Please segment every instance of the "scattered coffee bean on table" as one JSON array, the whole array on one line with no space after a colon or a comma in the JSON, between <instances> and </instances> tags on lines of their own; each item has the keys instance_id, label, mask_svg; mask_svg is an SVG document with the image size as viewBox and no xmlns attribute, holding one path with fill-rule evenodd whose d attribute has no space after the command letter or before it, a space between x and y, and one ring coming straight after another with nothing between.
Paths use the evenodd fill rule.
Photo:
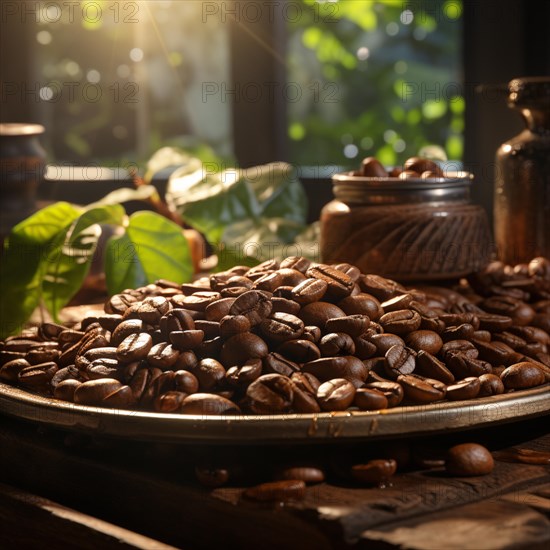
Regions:
<instances>
[{"instance_id":1,"label":"scattered coffee bean on table","mask_svg":"<svg viewBox=\"0 0 550 550\"><path fill-rule=\"evenodd\" d=\"M83 405L197 415L264 415L352 410L370 411L449 400L462 401L533 388L550 383L550 261L542 257L514 267L495 262L454 289L440 287L410 288L373 274L363 274L351 264L325 265L297 256L280 261L270 260L252 268L240 266L181 285L164 279L137 289L127 289L106 301L104 314L89 315L72 328L48 322L0 342L0 380L32 392ZM371 469L362 465L354 475L366 479ZM295 471L296 476L307 482L312 471ZM425 168L417 158L407 170ZM363 169L377 171L379 167L370 160ZM293 491L283 484L278 489Z\"/></svg>"}]
</instances>

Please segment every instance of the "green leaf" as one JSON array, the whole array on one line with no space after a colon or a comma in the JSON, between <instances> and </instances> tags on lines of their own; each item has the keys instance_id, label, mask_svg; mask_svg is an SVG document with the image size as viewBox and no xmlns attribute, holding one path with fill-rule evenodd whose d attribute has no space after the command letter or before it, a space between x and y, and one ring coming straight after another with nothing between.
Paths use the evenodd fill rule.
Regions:
<instances>
[{"instance_id":1,"label":"green leaf","mask_svg":"<svg viewBox=\"0 0 550 550\"><path fill-rule=\"evenodd\" d=\"M43 298L46 306L56 321L60 311L79 290L89 270L101 233L100 224L122 225L126 213L121 205L109 205L89 209L76 220L65 235L62 234L60 239L56 242L47 258L43 280Z\"/></svg>"},{"instance_id":2,"label":"green leaf","mask_svg":"<svg viewBox=\"0 0 550 550\"><path fill-rule=\"evenodd\" d=\"M82 210L63 201L45 208L15 226L5 242L5 249L0 267L0 287L2 291L2 300L0 300L0 338L20 330L22 325L40 303L42 293L43 275L47 267L48 258L58 242L63 239L72 223L81 214Z\"/></svg>"},{"instance_id":3,"label":"green leaf","mask_svg":"<svg viewBox=\"0 0 550 550\"><path fill-rule=\"evenodd\" d=\"M101 206L106 206L124 203L124 202L133 201L146 200L151 198L155 198L159 199L158 191L153 185L143 185L136 188L120 188L113 191L98 201L89 205L89 209Z\"/></svg>"},{"instance_id":4,"label":"green leaf","mask_svg":"<svg viewBox=\"0 0 550 550\"><path fill-rule=\"evenodd\" d=\"M111 238L107 247L105 271L109 293L118 293L127 288L134 288L153 282L157 279L163 278L179 282L186 282L192 279L193 269L191 255L188 244L180 226L155 213L143 211L132 215L126 228L126 234L120 237Z\"/></svg>"}]
</instances>

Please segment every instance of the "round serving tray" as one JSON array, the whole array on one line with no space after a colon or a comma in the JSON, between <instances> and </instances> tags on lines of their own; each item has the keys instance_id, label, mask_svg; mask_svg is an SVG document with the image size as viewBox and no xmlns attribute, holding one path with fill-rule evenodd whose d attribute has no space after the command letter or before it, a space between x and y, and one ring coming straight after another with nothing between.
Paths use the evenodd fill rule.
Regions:
<instances>
[{"instance_id":1,"label":"round serving tray","mask_svg":"<svg viewBox=\"0 0 550 550\"><path fill-rule=\"evenodd\" d=\"M375 412L353 411L313 414L202 416L170 414L102 408L78 405L34 394L0 383L0 413L59 428L134 440L188 443L221 444L316 443L344 440L363 440L436 433L477 428L521 420L550 413L550 384L532 389L467 401L445 402L419 406L398 407Z\"/></svg>"}]
</instances>

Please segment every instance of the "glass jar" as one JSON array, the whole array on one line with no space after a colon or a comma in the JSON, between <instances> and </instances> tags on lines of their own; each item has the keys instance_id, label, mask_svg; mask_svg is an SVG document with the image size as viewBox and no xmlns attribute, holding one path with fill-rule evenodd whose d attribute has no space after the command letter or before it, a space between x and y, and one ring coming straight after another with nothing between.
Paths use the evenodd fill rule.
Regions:
<instances>
[{"instance_id":1,"label":"glass jar","mask_svg":"<svg viewBox=\"0 0 550 550\"><path fill-rule=\"evenodd\" d=\"M11 123L1 123L0 128L0 234L5 235L11 227L32 213L36 208L36 197L37 189L44 176L46 164L46 153L39 141L38 136L44 132L44 127L37 124Z\"/></svg>"},{"instance_id":2,"label":"glass jar","mask_svg":"<svg viewBox=\"0 0 550 550\"><path fill-rule=\"evenodd\" d=\"M410 179L363 177L350 172L333 175L333 191L336 198L324 207L321 213L321 258L323 262L332 263L348 262L355 265L366 273L374 273L405 282L442 280L459 278L482 268L490 261L493 249L486 214L481 207L470 203L471 175L465 172L448 173L446 178Z\"/></svg>"},{"instance_id":3,"label":"glass jar","mask_svg":"<svg viewBox=\"0 0 550 550\"><path fill-rule=\"evenodd\" d=\"M535 257L540 256L550 257L550 77L533 77L512 80L509 84L508 106L520 111L527 128L517 136L506 142L498 149L496 157L494 207L494 223L495 237L499 259L511 265L526 262Z\"/></svg>"}]
</instances>

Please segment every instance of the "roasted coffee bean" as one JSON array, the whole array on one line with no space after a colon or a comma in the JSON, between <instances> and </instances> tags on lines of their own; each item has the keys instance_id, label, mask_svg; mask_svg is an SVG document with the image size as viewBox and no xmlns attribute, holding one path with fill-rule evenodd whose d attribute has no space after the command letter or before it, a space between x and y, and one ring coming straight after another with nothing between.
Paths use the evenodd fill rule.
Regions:
<instances>
[{"instance_id":1,"label":"roasted coffee bean","mask_svg":"<svg viewBox=\"0 0 550 550\"><path fill-rule=\"evenodd\" d=\"M61 346L70 346L80 341L84 336L85 332L70 329L66 329L59 334L58 341Z\"/></svg>"},{"instance_id":2,"label":"roasted coffee bean","mask_svg":"<svg viewBox=\"0 0 550 550\"><path fill-rule=\"evenodd\" d=\"M12 382L17 382L19 374L22 370L31 366L28 361L22 357L14 359L5 363L0 368L0 379L5 381Z\"/></svg>"},{"instance_id":3,"label":"roasted coffee bean","mask_svg":"<svg viewBox=\"0 0 550 550\"><path fill-rule=\"evenodd\" d=\"M403 168L406 172L407 170L415 172L417 177L427 171L434 173L438 177L444 177L444 173L437 163L431 160L423 157L411 157L404 162Z\"/></svg>"},{"instance_id":4,"label":"roasted coffee bean","mask_svg":"<svg viewBox=\"0 0 550 550\"><path fill-rule=\"evenodd\" d=\"M550 344L550 335L543 330L539 328L531 326L514 326L509 329L510 332L523 338L529 343L535 343Z\"/></svg>"},{"instance_id":5,"label":"roasted coffee bean","mask_svg":"<svg viewBox=\"0 0 550 550\"><path fill-rule=\"evenodd\" d=\"M480 380L476 377L467 377L447 387L446 394L446 398L452 400L466 400L475 398L479 394L480 388Z\"/></svg>"},{"instance_id":6,"label":"roasted coffee bean","mask_svg":"<svg viewBox=\"0 0 550 550\"><path fill-rule=\"evenodd\" d=\"M199 392L199 382L196 376L192 373L186 370L179 370L174 372L174 384L175 390L187 394L191 394Z\"/></svg>"},{"instance_id":7,"label":"roasted coffee bean","mask_svg":"<svg viewBox=\"0 0 550 550\"><path fill-rule=\"evenodd\" d=\"M321 357L321 353L318 347L312 341L301 339L290 340L282 344L277 348L277 352L294 362L301 363L312 361Z\"/></svg>"},{"instance_id":8,"label":"roasted coffee bean","mask_svg":"<svg viewBox=\"0 0 550 550\"><path fill-rule=\"evenodd\" d=\"M194 330L176 331L172 331L169 336L170 341L176 350L183 351L195 350L204 340L204 332L201 330Z\"/></svg>"},{"instance_id":9,"label":"roasted coffee bean","mask_svg":"<svg viewBox=\"0 0 550 550\"><path fill-rule=\"evenodd\" d=\"M288 377L278 374L266 374L261 376L249 385L247 389L246 394L250 408L254 413L261 414L278 414L288 412L292 405L294 397L293 384Z\"/></svg>"},{"instance_id":10,"label":"roasted coffee bean","mask_svg":"<svg viewBox=\"0 0 550 550\"><path fill-rule=\"evenodd\" d=\"M457 326L451 326L445 329L441 335L443 341L447 342L453 340L468 340L472 339L475 332L475 330L473 326L467 323L462 324Z\"/></svg>"},{"instance_id":11,"label":"roasted coffee bean","mask_svg":"<svg viewBox=\"0 0 550 550\"><path fill-rule=\"evenodd\" d=\"M454 340L444 343L439 354L446 362L449 355L456 352L460 352L464 355L470 358L475 359L479 356L479 352L476 346L472 342L465 340Z\"/></svg>"},{"instance_id":12,"label":"roasted coffee bean","mask_svg":"<svg viewBox=\"0 0 550 550\"><path fill-rule=\"evenodd\" d=\"M325 295L328 300L340 300L350 295L354 286L354 280L345 273L330 266L323 265L311 266L306 273L306 276L324 281L328 284Z\"/></svg>"},{"instance_id":13,"label":"roasted coffee bean","mask_svg":"<svg viewBox=\"0 0 550 550\"><path fill-rule=\"evenodd\" d=\"M390 378L397 379L399 375L407 375L412 373L416 367L416 352L409 347L398 345L394 345L385 353L385 371Z\"/></svg>"},{"instance_id":14,"label":"roasted coffee bean","mask_svg":"<svg viewBox=\"0 0 550 550\"><path fill-rule=\"evenodd\" d=\"M446 328L455 327L459 326L463 324L469 324L473 326L474 330L478 330L480 323L479 319L476 314L472 313L440 313L439 317L445 324Z\"/></svg>"},{"instance_id":15,"label":"roasted coffee bean","mask_svg":"<svg viewBox=\"0 0 550 550\"><path fill-rule=\"evenodd\" d=\"M346 410L353 402L356 390L351 382L342 378L335 378L322 383L319 387L316 394L317 400L321 408L326 411Z\"/></svg>"},{"instance_id":16,"label":"roasted coffee bean","mask_svg":"<svg viewBox=\"0 0 550 550\"><path fill-rule=\"evenodd\" d=\"M102 401L101 406L105 407L114 408L132 408L135 404L135 399L132 391L129 386L123 386L118 389L107 395Z\"/></svg>"},{"instance_id":17,"label":"roasted coffee bean","mask_svg":"<svg viewBox=\"0 0 550 550\"><path fill-rule=\"evenodd\" d=\"M241 366L234 366L228 369L226 373L226 381L232 386L246 388L248 385L261 376L262 372L262 359L250 359Z\"/></svg>"},{"instance_id":18,"label":"roasted coffee bean","mask_svg":"<svg viewBox=\"0 0 550 550\"><path fill-rule=\"evenodd\" d=\"M375 334L366 333L368 334L367 338L376 346L376 350L378 355L385 355L389 349L393 346L398 345L405 346L404 340L399 336L394 334L386 333L379 334L373 333Z\"/></svg>"},{"instance_id":19,"label":"roasted coffee bean","mask_svg":"<svg viewBox=\"0 0 550 550\"><path fill-rule=\"evenodd\" d=\"M275 272L265 274L254 281L253 287L259 290L263 290L267 291L272 292L282 285L283 277L278 271L273 271Z\"/></svg>"},{"instance_id":20,"label":"roasted coffee bean","mask_svg":"<svg viewBox=\"0 0 550 550\"><path fill-rule=\"evenodd\" d=\"M235 415L241 412L239 407L232 401L219 395L208 393L196 393L186 397L182 403L180 412L183 414L206 416L213 415Z\"/></svg>"},{"instance_id":21,"label":"roasted coffee bean","mask_svg":"<svg viewBox=\"0 0 550 550\"><path fill-rule=\"evenodd\" d=\"M13 352L26 354L32 347L32 346L36 344L36 341L28 339L20 339L16 340L12 340L5 343L4 342L3 351Z\"/></svg>"},{"instance_id":22,"label":"roasted coffee bean","mask_svg":"<svg viewBox=\"0 0 550 550\"><path fill-rule=\"evenodd\" d=\"M53 394L54 398L66 401L73 402L74 400L74 394L76 389L83 383L79 381L74 379L67 379L62 381L61 381L54 387Z\"/></svg>"},{"instance_id":23,"label":"roasted coffee bean","mask_svg":"<svg viewBox=\"0 0 550 550\"><path fill-rule=\"evenodd\" d=\"M289 300L293 300L292 291L294 287L290 286L284 286L284 285L277 288L273 294L273 297L277 297L284 298Z\"/></svg>"},{"instance_id":24,"label":"roasted coffee bean","mask_svg":"<svg viewBox=\"0 0 550 550\"><path fill-rule=\"evenodd\" d=\"M483 330L476 330L472 336L472 340L476 340L484 342L490 342L492 338L491 334L489 331Z\"/></svg>"},{"instance_id":25,"label":"roasted coffee bean","mask_svg":"<svg viewBox=\"0 0 550 550\"><path fill-rule=\"evenodd\" d=\"M162 342L153 346L147 356L147 361L151 366L159 368L163 370L169 369L174 366L179 356L179 351L170 344L166 342Z\"/></svg>"},{"instance_id":26,"label":"roasted coffee bean","mask_svg":"<svg viewBox=\"0 0 550 550\"><path fill-rule=\"evenodd\" d=\"M304 257L300 256L292 256L288 257L281 261L280 266L281 269L292 269L297 270L303 273L307 271L311 265L311 261Z\"/></svg>"},{"instance_id":27,"label":"roasted coffee bean","mask_svg":"<svg viewBox=\"0 0 550 550\"><path fill-rule=\"evenodd\" d=\"M285 341L298 339L303 334L304 328L304 322L296 316L284 313L274 313L268 318L263 320L260 324L260 330L263 335L271 341L276 343L280 343Z\"/></svg>"},{"instance_id":28,"label":"roasted coffee bean","mask_svg":"<svg viewBox=\"0 0 550 550\"><path fill-rule=\"evenodd\" d=\"M309 465L297 465L295 466L288 466L278 470L275 476L277 480L300 480L309 485L309 484L322 483L325 479L325 472L320 467Z\"/></svg>"},{"instance_id":29,"label":"roasted coffee bean","mask_svg":"<svg viewBox=\"0 0 550 550\"><path fill-rule=\"evenodd\" d=\"M299 365L278 353L272 352L262 359L265 373L274 373L283 375L290 377L294 372L298 372L300 369Z\"/></svg>"},{"instance_id":30,"label":"roasted coffee bean","mask_svg":"<svg viewBox=\"0 0 550 550\"><path fill-rule=\"evenodd\" d=\"M479 329L484 330L491 332L500 332L504 331L508 329L512 326L512 321L511 317L507 316L500 315L494 314L488 314L478 313L477 316L479 320Z\"/></svg>"},{"instance_id":31,"label":"roasted coffee bean","mask_svg":"<svg viewBox=\"0 0 550 550\"><path fill-rule=\"evenodd\" d=\"M412 374L407 375L401 375L397 378L397 382L403 387L404 394L407 399L415 403L428 403L440 400L445 397L446 387L443 383L437 380L423 377Z\"/></svg>"},{"instance_id":32,"label":"roasted coffee bean","mask_svg":"<svg viewBox=\"0 0 550 550\"><path fill-rule=\"evenodd\" d=\"M361 271L355 266L351 264L347 263L339 263L332 266L337 270L342 272L350 277L354 283L359 279L362 275Z\"/></svg>"},{"instance_id":33,"label":"roasted coffee bean","mask_svg":"<svg viewBox=\"0 0 550 550\"><path fill-rule=\"evenodd\" d=\"M481 302L481 308L490 313L507 316L511 318L514 325L521 326L529 325L535 316L535 312L533 308L524 302L508 296L494 296Z\"/></svg>"},{"instance_id":34,"label":"roasted coffee bean","mask_svg":"<svg viewBox=\"0 0 550 550\"><path fill-rule=\"evenodd\" d=\"M487 374L492 372L492 367L489 362L479 359L474 359L468 356L465 352L459 351L454 352L452 351L446 355L446 363L448 368L457 379L460 379L472 376L480 376L483 374Z\"/></svg>"},{"instance_id":35,"label":"roasted coffee bean","mask_svg":"<svg viewBox=\"0 0 550 550\"><path fill-rule=\"evenodd\" d=\"M221 321L222 318L229 314L231 308L236 299L237 298L222 298L211 303L206 307L205 312L205 316L206 320L211 321Z\"/></svg>"},{"instance_id":36,"label":"roasted coffee bean","mask_svg":"<svg viewBox=\"0 0 550 550\"><path fill-rule=\"evenodd\" d=\"M490 452L484 447L478 444L472 443L463 443L450 448L447 455L445 465L447 471L450 475L462 477L485 475L490 473L493 469L494 465L494 461Z\"/></svg>"},{"instance_id":37,"label":"roasted coffee bean","mask_svg":"<svg viewBox=\"0 0 550 550\"><path fill-rule=\"evenodd\" d=\"M360 314L367 315L372 321L377 321L384 313L377 298L369 294L363 293L349 296L338 302L338 307L344 311L346 315L351 315Z\"/></svg>"},{"instance_id":38,"label":"roasted coffee bean","mask_svg":"<svg viewBox=\"0 0 550 550\"><path fill-rule=\"evenodd\" d=\"M214 291L199 291L187 296L181 295L177 295L172 298L172 303L175 307L204 313L209 304L221 298L221 294Z\"/></svg>"},{"instance_id":39,"label":"roasted coffee bean","mask_svg":"<svg viewBox=\"0 0 550 550\"><path fill-rule=\"evenodd\" d=\"M341 332L343 333L333 333L327 334L320 339L319 348L322 354L330 357L340 355L353 355L355 351L355 345L353 339L348 334Z\"/></svg>"},{"instance_id":40,"label":"roasted coffee bean","mask_svg":"<svg viewBox=\"0 0 550 550\"><path fill-rule=\"evenodd\" d=\"M305 496L305 490L306 486L304 481L300 480L281 480L278 481L263 483L246 489L243 493L243 498L254 501L261 502L285 502L295 500L302 500Z\"/></svg>"},{"instance_id":41,"label":"roasted coffee bean","mask_svg":"<svg viewBox=\"0 0 550 550\"><path fill-rule=\"evenodd\" d=\"M110 333L99 328L90 332L82 341L78 350L78 354L85 354L88 350L96 348L105 347L110 346Z\"/></svg>"},{"instance_id":42,"label":"roasted coffee bean","mask_svg":"<svg viewBox=\"0 0 550 550\"><path fill-rule=\"evenodd\" d=\"M209 358L205 358L200 361L197 366L190 371L195 375L199 382L199 390L202 392L210 392L220 388L222 382L225 378L226 374L226 370L220 362L215 359Z\"/></svg>"},{"instance_id":43,"label":"roasted coffee bean","mask_svg":"<svg viewBox=\"0 0 550 550\"><path fill-rule=\"evenodd\" d=\"M354 399L354 403L360 410L379 410L388 408L388 401L384 393L378 390L370 388L361 387L356 390Z\"/></svg>"},{"instance_id":44,"label":"roasted coffee bean","mask_svg":"<svg viewBox=\"0 0 550 550\"><path fill-rule=\"evenodd\" d=\"M204 331L204 339L210 339L215 337L220 336L220 324L219 322L203 320L196 320L195 323L195 329Z\"/></svg>"},{"instance_id":45,"label":"roasted coffee bean","mask_svg":"<svg viewBox=\"0 0 550 550\"><path fill-rule=\"evenodd\" d=\"M405 335L410 333L419 329L421 321L420 315L415 310L399 310L386 313L381 317L380 316L379 322L386 332L401 335Z\"/></svg>"},{"instance_id":46,"label":"roasted coffee bean","mask_svg":"<svg viewBox=\"0 0 550 550\"><path fill-rule=\"evenodd\" d=\"M447 368L445 364L429 352L422 350L417 352L416 361L416 367L415 372L420 375L426 377L438 380L448 385L452 384L455 380L453 373Z\"/></svg>"},{"instance_id":47,"label":"roasted coffee bean","mask_svg":"<svg viewBox=\"0 0 550 550\"><path fill-rule=\"evenodd\" d=\"M38 328L38 335L45 340L50 340L59 338L60 333L64 331L67 327L56 323L46 322L41 324Z\"/></svg>"},{"instance_id":48,"label":"roasted coffee bean","mask_svg":"<svg viewBox=\"0 0 550 550\"><path fill-rule=\"evenodd\" d=\"M399 405L403 399L404 395L404 392L402 387L399 383L390 381L375 381L371 382L367 382L363 387L379 391L386 397L388 403L388 407L394 407Z\"/></svg>"},{"instance_id":49,"label":"roasted coffee bean","mask_svg":"<svg viewBox=\"0 0 550 550\"><path fill-rule=\"evenodd\" d=\"M306 325L304 328L304 332L302 336L303 339L306 339L316 344L319 343L322 336L322 332L320 328L316 326L312 325Z\"/></svg>"},{"instance_id":50,"label":"roasted coffee bean","mask_svg":"<svg viewBox=\"0 0 550 550\"><path fill-rule=\"evenodd\" d=\"M271 312L272 306L271 302L265 295L260 292L255 290L251 290L244 293L237 298L230 309L230 315L243 315L248 318L251 325L252 326L258 325L261 321L269 316Z\"/></svg>"},{"instance_id":51,"label":"roasted coffee bean","mask_svg":"<svg viewBox=\"0 0 550 550\"><path fill-rule=\"evenodd\" d=\"M328 283L324 279L314 278L310 278L303 281L295 287L292 288L290 295L291 299L303 306L321 300L325 294L328 288Z\"/></svg>"},{"instance_id":52,"label":"roasted coffee bean","mask_svg":"<svg viewBox=\"0 0 550 550\"><path fill-rule=\"evenodd\" d=\"M44 363L28 366L19 371L17 378L18 382L27 387L32 388L42 388L49 385L58 368L57 364L53 362Z\"/></svg>"},{"instance_id":53,"label":"roasted coffee bean","mask_svg":"<svg viewBox=\"0 0 550 550\"><path fill-rule=\"evenodd\" d=\"M56 362L62 353L57 349L46 349L38 348L36 349L30 349L25 355L25 359L32 365L39 364L47 362Z\"/></svg>"},{"instance_id":54,"label":"roasted coffee bean","mask_svg":"<svg viewBox=\"0 0 550 550\"><path fill-rule=\"evenodd\" d=\"M244 364L247 360L255 358L264 358L268 353L268 347L264 340L252 333L243 333L231 337L222 345L220 357L222 364L229 366L240 365Z\"/></svg>"},{"instance_id":55,"label":"roasted coffee bean","mask_svg":"<svg viewBox=\"0 0 550 550\"><path fill-rule=\"evenodd\" d=\"M355 356L362 360L367 359L373 356L377 353L377 347L370 339L369 335L365 334L355 338L353 340L355 347Z\"/></svg>"},{"instance_id":56,"label":"roasted coffee bean","mask_svg":"<svg viewBox=\"0 0 550 550\"><path fill-rule=\"evenodd\" d=\"M406 293L404 287L392 280L381 277L377 275L369 274L360 278L358 282L362 292L369 294L382 301L383 302L402 294ZM371 315L368 315L373 319L375 318Z\"/></svg>"},{"instance_id":57,"label":"roasted coffee bean","mask_svg":"<svg viewBox=\"0 0 550 550\"><path fill-rule=\"evenodd\" d=\"M124 370L116 359L101 358L103 359L96 359L88 364L82 377L90 380L104 378L112 378L123 381L124 377Z\"/></svg>"},{"instance_id":58,"label":"roasted coffee bean","mask_svg":"<svg viewBox=\"0 0 550 550\"><path fill-rule=\"evenodd\" d=\"M360 172L361 176L379 178L387 178L388 174L382 164L374 157L366 157L362 162Z\"/></svg>"},{"instance_id":59,"label":"roasted coffee bean","mask_svg":"<svg viewBox=\"0 0 550 550\"><path fill-rule=\"evenodd\" d=\"M506 389L524 389L533 387L544 384L546 380L544 372L534 364L529 362L522 362L510 366L503 371L501 375L501 379Z\"/></svg>"},{"instance_id":60,"label":"roasted coffee bean","mask_svg":"<svg viewBox=\"0 0 550 550\"><path fill-rule=\"evenodd\" d=\"M285 313L297 316L301 308L299 304L293 300L280 297L271 297L272 307L272 313Z\"/></svg>"},{"instance_id":61,"label":"roasted coffee bean","mask_svg":"<svg viewBox=\"0 0 550 550\"><path fill-rule=\"evenodd\" d=\"M61 382L65 380L71 379L75 379L80 380L80 375L74 366L70 367L65 367L57 370L50 382L51 387L54 388Z\"/></svg>"},{"instance_id":62,"label":"roasted coffee bean","mask_svg":"<svg viewBox=\"0 0 550 550\"><path fill-rule=\"evenodd\" d=\"M310 373L300 371L292 374L291 379L295 386L300 389L308 393L315 395L317 390L321 383L317 377Z\"/></svg>"},{"instance_id":63,"label":"roasted coffee bean","mask_svg":"<svg viewBox=\"0 0 550 550\"><path fill-rule=\"evenodd\" d=\"M321 381L326 381L335 378L347 378L349 375L349 363L346 357L342 356L336 357L325 357L305 363L302 368L303 372L312 374Z\"/></svg>"},{"instance_id":64,"label":"roasted coffee bean","mask_svg":"<svg viewBox=\"0 0 550 550\"><path fill-rule=\"evenodd\" d=\"M351 467L351 475L354 480L369 485L383 485L388 482L390 477L395 474L397 467L397 462L393 459L377 459L369 461L365 464L356 464Z\"/></svg>"},{"instance_id":65,"label":"roasted coffee bean","mask_svg":"<svg viewBox=\"0 0 550 550\"><path fill-rule=\"evenodd\" d=\"M171 307L170 302L165 298L161 296L147 297L142 301L137 310L138 316L142 321L152 326L155 326L159 324L161 317L167 313Z\"/></svg>"},{"instance_id":66,"label":"roasted coffee bean","mask_svg":"<svg viewBox=\"0 0 550 550\"><path fill-rule=\"evenodd\" d=\"M136 297L129 294L115 294L107 301L104 308L106 313L111 314L124 314L127 309L133 304L139 300Z\"/></svg>"},{"instance_id":67,"label":"roasted coffee bean","mask_svg":"<svg viewBox=\"0 0 550 550\"><path fill-rule=\"evenodd\" d=\"M368 316L363 314L356 314L328 320L325 325L325 329L327 332L340 333L345 333L353 337L357 337L365 333L370 324L370 320Z\"/></svg>"},{"instance_id":68,"label":"roasted coffee bean","mask_svg":"<svg viewBox=\"0 0 550 550\"><path fill-rule=\"evenodd\" d=\"M333 318L344 317L345 313L336 305L326 302L315 302L307 305L302 308L299 314L299 318L303 321L306 326L311 325L319 327L324 327L327 321Z\"/></svg>"},{"instance_id":69,"label":"roasted coffee bean","mask_svg":"<svg viewBox=\"0 0 550 550\"><path fill-rule=\"evenodd\" d=\"M479 377L480 387L478 397L483 397L502 394L505 390L504 385L500 377L494 374L488 373L489 374L484 374Z\"/></svg>"},{"instance_id":70,"label":"roasted coffee bean","mask_svg":"<svg viewBox=\"0 0 550 550\"><path fill-rule=\"evenodd\" d=\"M499 365L501 364L508 365L512 364L515 356L514 350L502 342L488 342L488 343L476 341L474 343L479 352L479 358L493 364Z\"/></svg>"},{"instance_id":71,"label":"roasted coffee bean","mask_svg":"<svg viewBox=\"0 0 550 550\"><path fill-rule=\"evenodd\" d=\"M156 412L165 413L175 413L180 412L185 398L187 397L187 393L180 391L172 390L156 397L154 401L153 407Z\"/></svg>"},{"instance_id":72,"label":"roasted coffee bean","mask_svg":"<svg viewBox=\"0 0 550 550\"><path fill-rule=\"evenodd\" d=\"M103 379L87 381L78 386L75 390L74 395L74 402L78 404L93 406L101 406L108 396L122 387L121 382L115 379L103 378Z\"/></svg>"},{"instance_id":73,"label":"roasted coffee bean","mask_svg":"<svg viewBox=\"0 0 550 550\"><path fill-rule=\"evenodd\" d=\"M306 279L306 275L298 270L289 268L282 268L278 270L279 275L282 277L281 282L281 286L289 286L294 287L296 286Z\"/></svg>"},{"instance_id":74,"label":"roasted coffee bean","mask_svg":"<svg viewBox=\"0 0 550 550\"><path fill-rule=\"evenodd\" d=\"M165 340L168 341L171 332L178 331L195 330L195 325L194 320L190 312L180 308L176 308L171 310L161 318L159 324L161 332Z\"/></svg>"},{"instance_id":75,"label":"roasted coffee bean","mask_svg":"<svg viewBox=\"0 0 550 550\"><path fill-rule=\"evenodd\" d=\"M502 342L506 344L512 348L512 349L516 350L521 347L526 345L528 343L524 339L508 331L503 331L505 332L493 334L493 340Z\"/></svg>"},{"instance_id":76,"label":"roasted coffee bean","mask_svg":"<svg viewBox=\"0 0 550 550\"><path fill-rule=\"evenodd\" d=\"M532 321L532 326L540 329L545 331L546 333L550 334L550 312L543 313L537 313L534 317Z\"/></svg>"},{"instance_id":77,"label":"roasted coffee bean","mask_svg":"<svg viewBox=\"0 0 550 550\"><path fill-rule=\"evenodd\" d=\"M111 344L116 347L121 344L124 339L133 334L138 334L143 331L144 328L142 319L129 319L120 322L112 333L111 336Z\"/></svg>"},{"instance_id":78,"label":"roasted coffee bean","mask_svg":"<svg viewBox=\"0 0 550 550\"><path fill-rule=\"evenodd\" d=\"M385 313L396 311L409 309L410 304L414 301L413 294L401 294L403 295L396 296L382 303L381 306Z\"/></svg>"},{"instance_id":79,"label":"roasted coffee bean","mask_svg":"<svg viewBox=\"0 0 550 550\"><path fill-rule=\"evenodd\" d=\"M347 367L343 377L350 381L356 388L361 387L368 377L370 370L368 366L362 361L358 358L354 356L349 355L344 357L347 359Z\"/></svg>"},{"instance_id":80,"label":"roasted coffee bean","mask_svg":"<svg viewBox=\"0 0 550 550\"><path fill-rule=\"evenodd\" d=\"M143 333L132 334L126 337L117 348L117 359L121 362L128 363L145 359L152 347L152 338L150 334L142 332Z\"/></svg>"},{"instance_id":81,"label":"roasted coffee bean","mask_svg":"<svg viewBox=\"0 0 550 550\"><path fill-rule=\"evenodd\" d=\"M293 384L293 394L292 411L298 413L310 414L317 413L321 411L320 407L316 399L316 388L320 384L317 380L315 383L311 383L309 379L305 377L313 375L307 375L304 373L296 372L292 374L291 380Z\"/></svg>"},{"instance_id":82,"label":"roasted coffee bean","mask_svg":"<svg viewBox=\"0 0 550 550\"><path fill-rule=\"evenodd\" d=\"M422 350L426 351L434 355L439 352L443 345L443 341L440 335L436 332L428 330L418 330L410 333L405 337L405 341L408 346L418 352Z\"/></svg>"},{"instance_id":83,"label":"roasted coffee bean","mask_svg":"<svg viewBox=\"0 0 550 550\"><path fill-rule=\"evenodd\" d=\"M220 324L220 335L224 338L229 338L234 335L248 332L251 328L249 318L243 315L227 315L221 319Z\"/></svg>"}]
</instances>

